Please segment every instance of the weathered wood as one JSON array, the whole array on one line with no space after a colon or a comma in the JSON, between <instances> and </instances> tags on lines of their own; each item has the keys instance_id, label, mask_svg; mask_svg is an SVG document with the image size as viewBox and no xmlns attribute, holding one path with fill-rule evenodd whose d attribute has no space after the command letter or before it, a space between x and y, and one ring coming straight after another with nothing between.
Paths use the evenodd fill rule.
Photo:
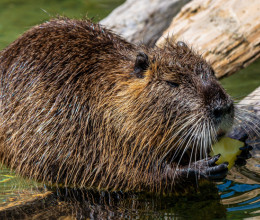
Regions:
<instances>
[{"instance_id":1,"label":"weathered wood","mask_svg":"<svg viewBox=\"0 0 260 220\"><path fill-rule=\"evenodd\" d=\"M141 0L127 0L124 4L115 9L107 18L103 19L100 23L108 27L117 33L121 35L129 41L135 43L141 42L148 45L153 45L163 32L167 28L171 22L173 17L178 13L183 5L184 5L191 0Z\"/></svg>"},{"instance_id":2,"label":"weathered wood","mask_svg":"<svg viewBox=\"0 0 260 220\"><path fill-rule=\"evenodd\" d=\"M254 147L252 151L251 150L252 158L248 159L246 165L242 167L235 167L231 169L227 178L239 183L246 184L259 184L260 180L260 171L258 165L260 161L260 87L259 87L238 103L238 107L246 110L242 114L242 121L234 127L231 133L235 133L240 136L246 134L244 133L249 133L249 137L247 143ZM222 200L222 204L232 204L237 203L245 197L244 193L243 196L239 195L235 197L229 198ZM256 189L250 193L255 195L259 194L260 190Z\"/></svg>"},{"instance_id":3,"label":"weathered wood","mask_svg":"<svg viewBox=\"0 0 260 220\"><path fill-rule=\"evenodd\" d=\"M256 157L260 158L260 87L256 89L250 94L242 100L237 104L237 108L240 109L239 117L241 121L240 123L236 123L231 132L230 131L231 136L238 136L238 138L244 135L245 133L249 135L248 142L249 143L254 147L253 151L253 155Z\"/></svg>"},{"instance_id":4,"label":"weathered wood","mask_svg":"<svg viewBox=\"0 0 260 220\"><path fill-rule=\"evenodd\" d=\"M256 89L246 97L242 100L239 103L241 107L245 107L250 108L253 110L256 115L260 116L260 87L259 87Z\"/></svg>"},{"instance_id":5,"label":"weathered wood","mask_svg":"<svg viewBox=\"0 0 260 220\"><path fill-rule=\"evenodd\" d=\"M238 70L247 66L260 56L260 7L259 0L250 0L246 1L242 0L217 0L194 0L184 6L178 15L173 20L170 26L163 34L156 44L160 46L164 44L165 40L168 36L176 40L182 40L193 46L197 50L212 64L218 78L226 75L230 75Z\"/></svg>"}]
</instances>

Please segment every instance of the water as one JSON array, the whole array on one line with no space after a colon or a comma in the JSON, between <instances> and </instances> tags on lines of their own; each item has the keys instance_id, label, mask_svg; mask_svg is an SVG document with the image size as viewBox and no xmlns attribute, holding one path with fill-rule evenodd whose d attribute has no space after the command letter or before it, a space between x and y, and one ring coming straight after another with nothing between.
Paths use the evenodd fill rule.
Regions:
<instances>
[{"instance_id":1,"label":"water","mask_svg":"<svg viewBox=\"0 0 260 220\"><path fill-rule=\"evenodd\" d=\"M170 197L141 194L135 194L127 195L119 193L115 194L100 193L70 189L64 189L58 190L54 188L48 189L42 184L20 178L4 167L0 172L0 217L8 217L12 218L23 217L33 217L37 219L58 218L63 219L84 218L89 217L118 219L123 218L150 219L221 219L225 218L230 219L248 219L253 217L260 218L260 152L256 153L254 158L250 159L245 167L241 168L233 168L224 182L218 184L217 187L213 186L202 187L200 193L182 197ZM10 43L26 30L32 26L42 22L58 14L76 18L83 18L86 14L90 17L94 17L94 20L99 20L105 16L115 7L124 1L120 0L45 0L40 0L36 1L32 0L0 0L0 48L3 48ZM230 94L237 99L240 99L260 85L260 59L247 68L232 76L221 81L223 85Z\"/></svg>"},{"instance_id":2,"label":"water","mask_svg":"<svg viewBox=\"0 0 260 220\"><path fill-rule=\"evenodd\" d=\"M241 70L237 73L229 77L222 79L221 82L224 87L227 91L234 99L239 100L243 98L248 94L250 93L258 87L260 86L260 59L259 59L246 68Z\"/></svg>"},{"instance_id":3,"label":"water","mask_svg":"<svg viewBox=\"0 0 260 220\"><path fill-rule=\"evenodd\" d=\"M10 218L14 219L23 217L41 219L56 219L60 218L73 219L77 218L82 219L88 218L101 219L199 219L245 219L253 217L260 217L260 184L259 186L260 177L259 173L250 172L245 176L240 174L244 172L234 167L226 180L215 187L214 185L205 185L200 188L200 193L187 195L182 197L164 196L159 196L148 194L140 194L104 193L99 193L91 191L85 191L74 189L59 189L51 188L53 193L45 193L45 187L28 180L15 179L19 177L13 176L9 186L9 191L7 186L2 190L3 186L1 179L6 179L3 174L0 175L0 186L1 190L0 203L0 218L4 216ZM259 164L259 160L252 162ZM27 207L29 202L30 209ZM255 176L250 178L251 175Z\"/></svg>"}]
</instances>

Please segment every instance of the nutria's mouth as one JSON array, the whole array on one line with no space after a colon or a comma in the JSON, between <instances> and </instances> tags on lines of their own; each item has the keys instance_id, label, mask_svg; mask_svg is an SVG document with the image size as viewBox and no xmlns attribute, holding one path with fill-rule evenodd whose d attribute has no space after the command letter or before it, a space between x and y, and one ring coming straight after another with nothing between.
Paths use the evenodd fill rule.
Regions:
<instances>
[{"instance_id":1,"label":"nutria's mouth","mask_svg":"<svg viewBox=\"0 0 260 220\"><path fill-rule=\"evenodd\" d=\"M219 141L219 139L220 139L224 136L226 135L226 131L225 131L221 129L220 128L217 132L217 141Z\"/></svg>"}]
</instances>

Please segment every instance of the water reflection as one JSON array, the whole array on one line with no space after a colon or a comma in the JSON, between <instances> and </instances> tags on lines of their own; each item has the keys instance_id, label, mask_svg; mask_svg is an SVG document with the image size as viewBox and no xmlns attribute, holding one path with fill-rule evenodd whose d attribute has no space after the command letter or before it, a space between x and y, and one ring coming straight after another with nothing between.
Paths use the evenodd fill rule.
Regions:
<instances>
[{"instance_id":1,"label":"water reflection","mask_svg":"<svg viewBox=\"0 0 260 220\"><path fill-rule=\"evenodd\" d=\"M165 197L143 194L101 193L71 189L56 190L55 192L49 195L44 200L38 200L33 204L21 206L19 208L13 209L13 208L0 212L0 217L12 218L23 217L41 219L52 218L57 219L61 218L72 219L84 219L88 218L95 219L163 219L171 218L182 219L201 217L205 219L220 218L225 217L226 211L224 207L220 202L220 198L215 187L201 192L200 194L187 197Z\"/></svg>"},{"instance_id":2,"label":"water reflection","mask_svg":"<svg viewBox=\"0 0 260 220\"><path fill-rule=\"evenodd\" d=\"M228 215L226 217L235 218L231 213L235 212L236 219L239 215L240 218L260 216L260 177L259 173L260 169L259 166L260 162L259 158L255 157L250 159L245 167L240 168L236 167L233 168L224 183L218 185L219 193L220 191L221 202L226 208Z\"/></svg>"},{"instance_id":3,"label":"water reflection","mask_svg":"<svg viewBox=\"0 0 260 220\"><path fill-rule=\"evenodd\" d=\"M84 219L88 218L93 219L187 219L219 219L224 218L231 219L235 218L260 217L260 201L259 158L251 158L245 168L234 167L225 181L217 185L204 185L200 188L200 192L184 196L157 196L150 194L141 193L137 194L132 193L126 194L119 192L115 193L101 192L65 188L61 189L51 188L47 188L40 184L14 176L8 169L4 169L0 176L0 186L1 190L0 203L0 219L6 219L26 218L43 219Z\"/></svg>"}]
</instances>

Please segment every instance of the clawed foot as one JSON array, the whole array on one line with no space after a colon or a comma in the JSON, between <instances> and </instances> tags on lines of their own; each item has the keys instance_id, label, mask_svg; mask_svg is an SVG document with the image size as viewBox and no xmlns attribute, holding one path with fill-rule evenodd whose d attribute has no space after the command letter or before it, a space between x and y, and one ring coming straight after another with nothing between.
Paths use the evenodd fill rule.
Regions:
<instances>
[{"instance_id":1,"label":"clawed foot","mask_svg":"<svg viewBox=\"0 0 260 220\"><path fill-rule=\"evenodd\" d=\"M206 179L212 181L219 181L223 180L226 176L228 171L228 162L225 162L219 165L216 165L216 161L219 159L220 155L215 155L215 156L206 160L206 159L201 160L193 163L191 165L184 168L180 170L180 173L183 178L196 179Z\"/></svg>"},{"instance_id":2,"label":"clawed foot","mask_svg":"<svg viewBox=\"0 0 260 220\"><path fill-rule=\"evenodd\" d=\"M228 162L225 162L221 164L217 165L216 162L219 158L220 154L219 155L215 155L214 157L197 161L190 164L190 165L178 170L178 171L180 175L184 180L185 178L192 179L206 179L212 181L220 181L224 179L227 175L228 171ZM235 162L236 165L242 166L246 164L246 160L250 158L251 158L251 156L250 151L254 148L246 143L248 136L243 134L240 138L236 137L235 138L245 143L245 146L240 148L241 152L241 154L237 156L237 160Z\"/></svg>"},{"instance_id":3,"label":"clawed foot","mask_svg":"<svg viewBox=\"0 0 260 220\"><path fill-rule=\"evenodd\" d=\"M247 162L245 161L250 158L251 158L251 156L250 152L253 148L253 147L247 144L246 141L248 139L248 135L246 134L241 135L241 133L239 137L239 134L237 134L230 137L233 138L234 138L245 143L245 146L240 148L241 152L242 151L240 155L237 156L237 160L235 162L236 165L241 166L242 166L246 165Z\"/></svg>"},{"instance_id":4,"label":"clawed foot","mask_svg":"<svg viewBox=\"0 0 260 220\"><path fill-rule=\"evenodd\" d=\"M253 149L252 146L248 145L244 145L246 146L240 148L240 150L242 150L241 154L237 156L237 161L236 159L235 164L239 166L242 166L246 165L247 162L245 161L250 158L251 158L250 150L251 151Z\"/></svg>"}]
</instances>

